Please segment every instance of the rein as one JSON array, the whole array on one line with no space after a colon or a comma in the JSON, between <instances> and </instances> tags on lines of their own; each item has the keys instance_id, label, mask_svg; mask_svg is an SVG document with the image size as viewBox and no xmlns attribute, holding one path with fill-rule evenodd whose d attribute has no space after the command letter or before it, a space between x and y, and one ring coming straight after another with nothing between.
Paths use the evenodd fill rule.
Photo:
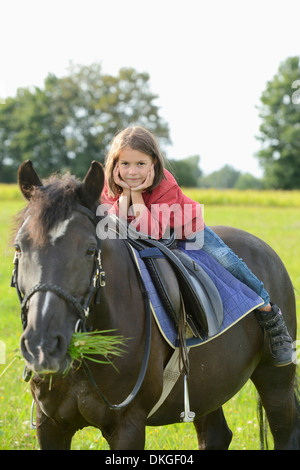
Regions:
<instances>
[{"instance_id":1,"label":"rein","mask_svg":"<svg viewBox=\"0 0 300 470\"><path fill-rule=\"evenodd\" d=\"M119 404L111 404L99 388L93 377L90 369L87 363L83 358L82 363L83 367L87 376L99 395L107 406L112 410L120 410L124 408L130 404L136 396L140 389L144 380L146 373L148 365L150 354L151 342L152 320L152 316L150 304L150 297L143 280L137 268L137 270L141 286L142 295L144 300L146 313L146 336L144 353L142 365L139 374L138 378L132 390L125 400ZM127 241L123 240L132 258L133 256L132 252L129 247ZM133 262L135 266L135 262L133 261Z\"/></svg>"},{"instance_id":2,"label":"rein","mask_svg":"<svg viewBox=\"0 0 300 470\"><path fill-rule=\"evenodd\" d=\"M24 331L27 325L28 305L28 301L37 291L50 291L54 293L66 302L72 305L77 312L79 317L75 327L75 331L86 331L85 324L87 318L89 314L89 310L92 299L95 297L95 303L99 305L101 289L105 287L105 273L102 267L101 258L101 242L97 236L98 253L95 259L95 265L91 280L89 293L84 306L73 296L62 288L54 284L42 283L33 286L26 294L22 295L18 285L18 258L15 254L14 263L14 267L12 275L11 287L15 287L21 304L21 319ZM150 297L140 273L137 268L138 276L145 305L146 315L146 336L143 360L137 381L127 398L121 404L111 404L100 390L94 379L86 360L82 358L82 364L85 372L92 385L94 386L98 394L109 408L113 410L119 410L129 405L138 393L144 380L148 365L150 353L152 317L150 303ZM84 206L78 205L75 210L88 217L95 226L97 225L97 219L94 213ZM24 371L24 380L29 380L31 375ZM123 240L131 256L133 256L132 252L125 240Z\"/></svg>"}]
</instances>

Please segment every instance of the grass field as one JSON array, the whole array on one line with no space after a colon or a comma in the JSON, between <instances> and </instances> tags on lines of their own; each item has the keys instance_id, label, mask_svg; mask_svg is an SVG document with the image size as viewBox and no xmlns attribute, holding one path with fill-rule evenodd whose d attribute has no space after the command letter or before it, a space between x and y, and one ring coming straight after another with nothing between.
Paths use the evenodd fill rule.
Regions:
<instances>
[{"instance_id":1,"label":"grass field","mask_svg":"<svg viewBox=\"0 0 300 470\"><path fill-rule=\"evenodd\" d=\"M229 191L221 192L189 190L187 194L205 204L205 222L210 225L230 225L249 231L262 238L274 248L281 257L289 272L296 290L298 313L300 309L300 271L299 267L300 251L300 192L247 192ZM12 267L13 251L10 245L11 235L12 217L24 204L15 185L0 185L0 249L1 257L0 280L0 340L6 347L6 364L0 364L0 375L13 358L13 351L18 346L21 329L19 314L20 308L15 290L9 287ZM0 379L0 449L38 449L35 433L29 427L31 396L28 384L22 382L23 361L17 358ZM224 409L228 424L235 434L230 449L259 449L258 424L256 418L256 392L249 382L235 397L225 404ZM147 429L146 449L151 450L163 449L170 450L188 449L193 450L198 447L192 423L176 425ZM72 449L109 449L99 431L92 428L87 428L75 434Z\"/></svg>"}]
</instances>

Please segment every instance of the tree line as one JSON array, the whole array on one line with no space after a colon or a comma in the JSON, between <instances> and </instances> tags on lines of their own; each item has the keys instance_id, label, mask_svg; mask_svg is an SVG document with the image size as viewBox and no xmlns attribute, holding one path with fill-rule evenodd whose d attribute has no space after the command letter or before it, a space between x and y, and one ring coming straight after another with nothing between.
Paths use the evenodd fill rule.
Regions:
<instances>
[{"instance_id":1,"label":"tree line","mask_svg":"<svg viewBox=\"0 0 300 470\"><path fill-rule=\"evenodd\" d=\"M96 160L103 162L111 140L118 131L134 123L145 127L155 134L163 151L170 142L169 125L161 116L157 103L158 96L152 93L149 85L150 77L148 73L140 73L132 68L122 68L116 76L103 73L100 63L87 66L71 64L66 77L56 77L53 73L47 76L42 87L19 88L15 96L0 100L0 182L15 182L18 168L21 162L30 158L41 176L46 176L55 171L69 171L82 178L91 161ZM261 180L248 173L244 174L227 165L207 176L202 175L200 155L195 155L179 160L167 158L167 165L182 186L196 187L237 188L241 189L252 188L300 189L300 60L298 56L286 59L280 66L277 73L267 84L262 94L259 111L262 123L257 138L261 141L262 147L257 156L264 171L264 176Z\"/></svg>"}]
</instances>

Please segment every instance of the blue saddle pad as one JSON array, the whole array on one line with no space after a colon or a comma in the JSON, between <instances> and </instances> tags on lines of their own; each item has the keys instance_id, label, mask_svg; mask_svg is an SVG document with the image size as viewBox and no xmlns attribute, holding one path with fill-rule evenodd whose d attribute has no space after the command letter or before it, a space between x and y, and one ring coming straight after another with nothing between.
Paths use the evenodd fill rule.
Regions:
<instances>
[{"instance_id":1,"label":"blue saddle pad","mask_svg":"<svg viewBox=\"0 0 300 470\"><path fill-rule=\"evenodd\" d=\"M228 329L256 308L263 304L263 300L253 291L233 276L213 258L202 250L193 251L184 249L184 244L179 244L178 248L189 256L202 267L215 284L219 292L223 303L224 313L223 322L219 333L214 336L202 339L194 337L187 339L187 346L191 347L200 345L218 336ZM133 248L144 283L149 293L154 317L163 336L172 348L178 346L178 337L175 323L171 317L166 312L144 262L140 257L138 251Z\"/></svg>"}]
</instances>

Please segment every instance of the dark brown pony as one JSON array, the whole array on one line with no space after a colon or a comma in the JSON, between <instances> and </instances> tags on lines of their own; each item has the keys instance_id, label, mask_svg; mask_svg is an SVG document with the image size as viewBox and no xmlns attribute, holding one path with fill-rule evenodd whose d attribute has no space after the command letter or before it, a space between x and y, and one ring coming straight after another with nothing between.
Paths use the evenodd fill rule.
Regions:
<instances>
[{"instance_id":1,"label":"dark brown pony","mask_svg":"<svg viewBox=\"0 0 300 470\"><path fill-rule=\"evenodd\" d=\"M68 362L67 350L77 322L82 316L89 295L99 247L91 211L95 212L104 181L103 169L94 161L82 183L69 176L51 179L43 184L28 160L19 168L19 182L21 190L30 203L24 211L15 242L18 266L17 284L21 297L25 295L22 305L22 317L24 329L21 339L21 350L27 366L32 372L31 387L36 406L37 435L41 449L69 449L74 432L86 426L94 426L100 429L111 449L143 449L145 444L145 426L157 426L179 422L183 406L183 379L179 380L161 407L150 418L146 417L161 396L164 368L173 352L162 336L153 318L150 357L145 377L138 393L128 405L119 409L110 408L99 395L99 389L114 405L123 402L133 389L140 372L146 340L146 325L145 304L137 272L124 240L101 240L101 257L106 276L106 285L100 289L100 299L96 304L94 296L90 299L86 327L99 330L113 329L126 338L131 338L127 343L126 354L113 360L115 367L88 362L93 384L83 367L73 366L65 377L61 375ZM196 414L194 422L200 449L227 449L233 435L227 426L221 407L251 379L257 388L267 415L276 449L300 449L298 405L295 393L295 364L280 368L274 367L265 335L252 312L225 333L201 346L190 350L189 388L191 408ZM228 227L213 228L233 250L241 257L264 283L273 302L281 306L290 334L296 339L296 318L294 293L290 279L280 259L266 243L248 233Z\"/></svg>"}]
</instances>

